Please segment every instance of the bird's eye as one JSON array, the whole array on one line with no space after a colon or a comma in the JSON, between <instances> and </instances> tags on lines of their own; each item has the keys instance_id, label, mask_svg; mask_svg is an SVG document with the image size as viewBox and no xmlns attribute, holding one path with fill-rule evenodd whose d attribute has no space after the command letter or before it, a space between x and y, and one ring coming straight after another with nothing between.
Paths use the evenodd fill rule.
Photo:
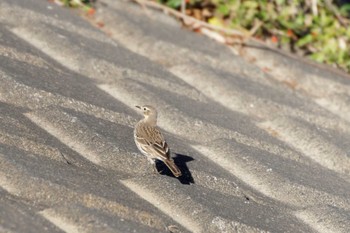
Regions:
<instances>
[{"instance_id":1,"label":"bird's eye","mask_svg":"<svg viewBox=\"0 0 350 233\"><path fill-rule=\"evenodd\" d=\"M146 111L146 108L142 109L145 111Z\"/></svg>"}]
</instances>

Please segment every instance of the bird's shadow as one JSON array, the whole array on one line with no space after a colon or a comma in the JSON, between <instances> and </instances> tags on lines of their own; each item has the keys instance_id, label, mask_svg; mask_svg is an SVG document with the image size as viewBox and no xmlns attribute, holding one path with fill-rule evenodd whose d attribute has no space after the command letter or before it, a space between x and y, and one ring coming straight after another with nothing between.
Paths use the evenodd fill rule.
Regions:
<instances>
[{"instance_id":1,"label":"bird's shadow","mask_svg":"<svg viewBox=\"0 0 350 233\"><path fill-rule=\"evenodd\" d=\"M177 178L182 184L186 184L188 185L192 183L193 184L195 183L191 173L186 163L195 160L191 157L186 155L178 154L175 153L175 155L177 156L173 157L175 163L181 171L183 175ZM174 175L172 173L163 162L159 161L157 161L156 164L157 170L161 172L159 173L162 175L168 175L166 176L174 177Z\"/></svg>"}]
</instances>

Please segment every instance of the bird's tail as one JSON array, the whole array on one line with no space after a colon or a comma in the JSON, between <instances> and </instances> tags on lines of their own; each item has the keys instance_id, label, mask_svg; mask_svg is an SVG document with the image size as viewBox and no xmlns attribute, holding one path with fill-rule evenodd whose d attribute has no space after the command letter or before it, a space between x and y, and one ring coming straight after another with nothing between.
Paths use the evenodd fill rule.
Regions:
<instances>
[{"instance_id":1,"label":"bird's tail","mask_svg":"<svg viewBox=\"0 0 350 233\"><path fill-rule=\"evenodd\" d=\"M164 161L163 161L167 167L168 167L175 177L180 177L182 174L180 170L176 165L173 160L174 159L169 159Z\"/></svg>"}]
</instances>

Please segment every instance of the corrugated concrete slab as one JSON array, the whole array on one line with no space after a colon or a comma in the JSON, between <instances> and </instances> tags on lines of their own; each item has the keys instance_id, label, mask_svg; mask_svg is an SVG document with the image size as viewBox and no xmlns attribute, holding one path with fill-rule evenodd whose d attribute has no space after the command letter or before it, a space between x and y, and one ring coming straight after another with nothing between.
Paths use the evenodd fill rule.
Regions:
<instances>
[{"instance_id":1,"label":"corrugated concrete slab","mask_svg":"<svg viewBox=\"0 0 350 233\"><path fill-rule=\"evenodd\" d=\"M251 43L240 56L230 49L180 27L176 22L161 13L143 9L126 1L99 0L94 18L84 19L75 12L41 0L2 0L0 6L0 232L7 232L289 232L350 232L350 77L344 73ZM133 106L139 104L152 104L159 109L159 123L173 152L174 159L184 174L180 179L174 178L162 163L157 165L162 175L153 175L151 166L138 151L133 141L133 126L142 117ZM103 28L92 26L98 22L103 22Z\"/></svg>"}]
</instances>

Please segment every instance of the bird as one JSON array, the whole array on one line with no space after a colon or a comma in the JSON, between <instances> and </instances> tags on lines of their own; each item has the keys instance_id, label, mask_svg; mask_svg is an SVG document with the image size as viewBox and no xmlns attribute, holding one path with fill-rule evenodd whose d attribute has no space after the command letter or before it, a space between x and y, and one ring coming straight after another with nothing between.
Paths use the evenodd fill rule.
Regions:
<instances>
[{"instance_id":1,"label":"bird","mask_svg":"<svg viewBox=\"0 0 350 233\"><path fill-rule=\"evenodd\" d=\"M144 114L144 118L139 121L135 126L134 131L134 137L135 143L140 152L147 157L148 161L153 165L153 168L156 173L159 173L156 167L155 161L158 160L162 161L170 170L175 177L180 177L182 174L180 170L174 162L170 155L170 150L167 143L164 138L161 132L157 126L157 111L155 107L148 105L134 107L138 108Z\"/></svg>"}]
</instances>

